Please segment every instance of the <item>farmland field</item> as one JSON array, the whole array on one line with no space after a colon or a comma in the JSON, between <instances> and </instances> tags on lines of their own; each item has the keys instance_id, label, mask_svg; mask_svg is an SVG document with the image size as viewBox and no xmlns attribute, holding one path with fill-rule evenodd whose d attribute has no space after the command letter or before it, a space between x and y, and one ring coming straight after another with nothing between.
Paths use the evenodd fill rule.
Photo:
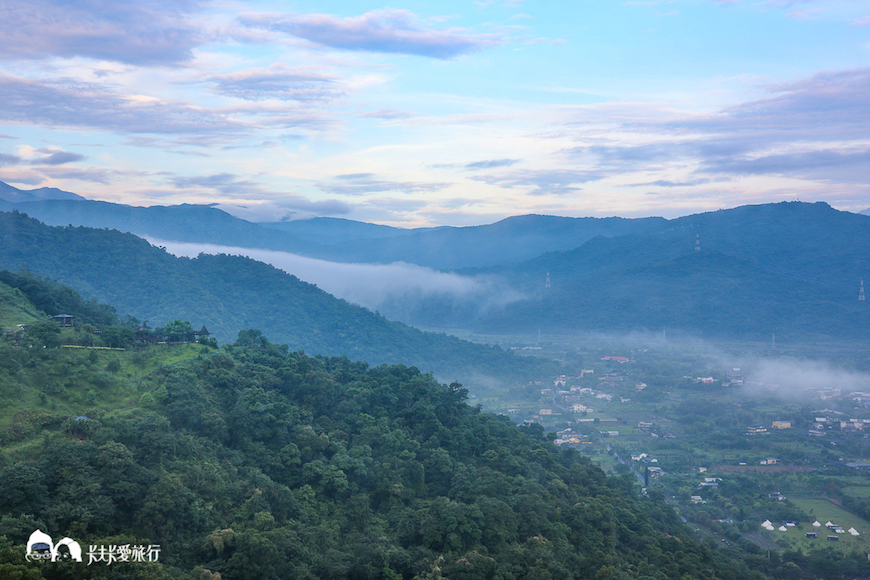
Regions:
<instances>
[{"instance_id":1,"label":"farmland field","mask_svg":"<svg viewBox=\"0 0 870 580\"><path fill-rule=\"evenodd\" d=\"M810 521L800 521L799 525L784 532L776 530L772 532L761 532L767 537L781 546L787 543L789 548L805 550L811 547L824 547L827 543L827 535L838 535L837 544L842 548L865 550L870 549L870 523L823 498L806 498L800 499L790 498L790 501L810 516ZM828 521L841 526L847 533L835 534L827 529L824 525ZM817 539L806 538L805 533L815 531L819 534ZM860 536L853 536L847 532L853 527L859 532ZM811 525L815 519L823 525L817 529ZM772 522L778 527L779 522Z\"/></svg>"},{"instance_id":2,"label":"farmland field","mask_svg":"<svg viewBox=\"0 0 870 580\"><path fill-rule=\"evenodd\" d=\"M870 497L870 486L850 486L843 489L843 493L849 496L854 497Z\"/></svg>"}]
</instances>

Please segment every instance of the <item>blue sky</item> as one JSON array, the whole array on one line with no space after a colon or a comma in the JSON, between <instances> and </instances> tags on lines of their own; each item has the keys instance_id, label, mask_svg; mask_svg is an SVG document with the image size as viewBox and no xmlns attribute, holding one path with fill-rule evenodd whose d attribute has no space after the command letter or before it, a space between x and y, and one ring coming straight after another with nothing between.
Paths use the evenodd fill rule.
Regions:
<instances>
[{"instance_id":1,"label":"blue sky","mask_svg":"<svg viewBox=\"0 0 870 580\"><path fill-rule=\"evenodd\" d=\"M325 215L408 227L489 223L510 215L540 213L573 216L675 216L738 205L788 200L825 201L837 208L856 211L870 207L870 0L690 0L534 2L526 1L409 2L386 5L363 2L262 2L147 0L134 3L103 0L0 0L0 179L21 188L58 187L90 198L138 205L211 203L254 222Z\"/></svg>"}]
</instances>

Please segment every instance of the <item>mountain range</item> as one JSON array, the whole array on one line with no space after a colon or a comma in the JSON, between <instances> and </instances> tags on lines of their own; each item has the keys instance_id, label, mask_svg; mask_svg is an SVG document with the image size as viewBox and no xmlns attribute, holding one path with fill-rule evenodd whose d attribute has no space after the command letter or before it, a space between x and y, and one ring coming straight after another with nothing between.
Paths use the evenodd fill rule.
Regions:
<instances>
[{"instance_id":1,"label":"mountain range","mask_svg":"<svg viewBox=\"0 0 870 580\"><path fill-rule=\"evenodd\" d=\"M55 188L47 188L47 187L30 190L22 190L9 185L0 180L0 199L13 203L18 202L29 202L45 200L70 200L87 201L84 197Z\"/></svg>"},{"instance_id":2,"label":"mountain range","mask_svg":"<svg viewBox=\"0 0 870 580\"><path fill-rule=\"evenodd\" d=\"M522 426L464 403L469 393L455 379L478 391L494 379L507 383L541 379L566 370L557 363L416 329L335 297L269 264L226 254L179 258L135 235L104 226L47 225L17 210L0 213L0 268L20 273L0 275L0 317L4 325L34 323L23 333L36 341L40 329L60 330L43 318L61 306L118 322L113 309L162 325L176 318L205 325L226 344L154 345L140 350L29 348L0 340L0 512L0 569L8 576L50 580L65 573L64 562L29 567L21 555L31 532L37 528L74 536L84 544L161 546L161 562L150 563L144 574L156 580L190 578L738 578L797 577L790 551L773 560L729 525L728 542L696 541L657 488L638 495L632 476L608 478L580 452L556 447L540 425ZM425 295L414 306L417 316L470 328L515 333L535 328L562 332L676 329L700 335L737 337L864 338L869 316L856 291L868 262L862 250L870 240L870 216L839 212L824 204L789 203L749 206L667 220L579 220L525 215L480 228L441 228L403 233L373 225L323 220L286 228L250 224L210 207L135 208L70 199L10 203L96 219L101 215L142 225L199 238L219 234L246 243L291 243L322 250L315 238L329 239L333 249L367 240L389 246L429 260L438 239L448 254L467 244L484 244L456 277L497 279L515 291L516 299L488 309L453 311L442 298ZM556 248L526 259L515 240ZM116 562L112 577L145 577L133 565ZM819 567L827 571L846 558L831 552ZM32 273L68 284L96 302ZM496 261L485 257L501 245L507 252Z\"/></svg>"},{"instance_id":3,"label":"mountain range","mask_svg":"<svg viewBox=\"0 0 870 580\"><path fill-rule=\"evenodd\" d=\"M515 216L493 224L479 226L427 228L406 230L336 218L322 218L265 224L250 223L211 206L191 205L140 207L74 198L58 190L58 198L42 197L33 200L39 190L23 191L2 183L5 188L0 190L0 211L17 209L49 225L66 226L107 227L153 239L283 251L331 261L380 264L405 262L441 270L509 264L533 258L545 252L574 248L594 237L624 235L665 223L663 218L624 219L620 218L568 218L553 216Z\"/></svg>"},{"instance_id":4,"label":"mountain range","mask_svg":"<svg viewBox=\"0 0 870 580\"><path fill-rule=\"evenodd\" d=\"M769 340L775 333L781 342L824 339L864 340L868 321L866 303L857 298L865 274L870 283L870 265L864 249L870 245L870 216L835 210L824 203L787 202L740 207L671 219L573 218L533 215L512 217L489 225L406 230L330 217L269 224L248 223L213 207L188 205L144 208L76 199L43 199L39 201L0 201L0 208L16 208L50 224L113 228L159 239L248 248L268 248L331 261L380 264L399 261L449 271L465 280L483 280L502 289L498 300L484 291L458 294L439 292L392 293L375 306L388 317L422 328L503 334L654 331L673 331L711 338ZM133 305L113 296L110 287L65 273L67 282L85 292L155 318L170 315L153 296ZM242 312L268 312L253 298L236 312L221 314L229 336L241 320L258 321ZM286 329L277 332L269 327L269 334L290 343L326 347L326 342L297 341ZM228 271L220 275L230 281L233 275ZM208 280L210 288L222 284Z\"/></svg>"},{"instance_id":5,"label":"mountain range","mask_svg":"<svg viewBox=\"0 0 870 580\"><path fill-rule=\"evenodd\" d=\"M774 333L793 339L825 336L861 340L870 321L865 303L858 300L862 278L870 278L870 262L865 249L870 246L870 216L838 211L823 203L782 202L697 214L668 221L664 226L625 236L594 239L573 250L546 254L520 264L465 273L498 275L527 296L475 324L488 330L549 328L563 331L594 330L613 331L678 329L712 337L768 338ZM549 271L550 288L546 288L545 277Z\"/></svg>"},{"instance_id":6,"label":"mountain range","mask_svg":"<svg viewBox=\"0 0 870 580\"><path fill-rule=\"evenodd\" d=\"M115 306L121 312L157 326L176 319L187 320L198 328L203 325L222 342L233 341L241 330L258 328L276 341L314 354L343 355L375 365L405 362L446 380L461 380L471 383L486 376L504 381L527 380L558 370L555 362L516 356L497 347L467 342L446 334L426 333L341 300L270 265L239 256L202 255L195 259L178 258L132 234L106 229L49 226L18 212L0 213L0 269L15 271L23 269L73 287L84 295Z\"/></svg>"}]
</instances>

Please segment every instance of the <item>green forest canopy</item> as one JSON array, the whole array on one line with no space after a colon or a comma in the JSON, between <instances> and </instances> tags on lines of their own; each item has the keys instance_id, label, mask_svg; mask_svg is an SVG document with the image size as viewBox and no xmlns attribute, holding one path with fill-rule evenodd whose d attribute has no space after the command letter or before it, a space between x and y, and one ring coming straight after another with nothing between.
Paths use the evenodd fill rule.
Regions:
<instances>
[{"instance_id":1,"label":"green forest canopy","mask_svg":"<svg viewBox=\"0 0 870 580\"><path fill-rule=\"evenodd\" d=\"M23 561L23 543L35 528L90 544L160 544L161 562L138 568L133 564L78 569L81 578L185 578L261 579L274 578L502 578L761 579L773 562L730 549L705 546L689 537L673 510L658 497L640 497L629 478L609 478L577 452L556 449L535 426L520 429L506 417L487 414L465 403L467 392L460 384L440 384L411 366L369 366L344 358L307 356L269 342L258 330L242 331L237 341L218 350L205 349L192 360L160 367L129 387L139 401L77 418L51 410L53 402L75 397L76 384L57 392L38 378L54 371L85 377L103 372L82 350L4 348L0 356L0 395L41 400L42 410L21 416L0 438L0 575L25 574L48 579L65 577L73 563L30 565ZM92 384L106 394L122 386L105 378ZM123 364L135 364L135 352Z\"/></svg>"}]
</instances>

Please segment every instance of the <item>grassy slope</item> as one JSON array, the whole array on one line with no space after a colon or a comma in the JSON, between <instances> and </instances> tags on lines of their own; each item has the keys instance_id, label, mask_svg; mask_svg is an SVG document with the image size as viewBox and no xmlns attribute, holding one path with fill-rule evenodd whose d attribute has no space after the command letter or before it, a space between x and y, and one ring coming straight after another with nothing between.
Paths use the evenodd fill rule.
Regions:
<instances>
[{"instance_id":1,"label":"grassy slope","mask_svg":"<svg viewBox=\"0 0 870 580\"><path fill-rule=\"evenodd\" d=\"M792 549L799 549L803 551L828 543L827 535L837 535L839 539L837 543L840 549L855 549L863 551L870 549L870 523L824 498L790 498L790 500L802 510L823 524L821 528L812 527L812 519L786 531L763 532L773 541L782 540L787 541ZM828 521L840 525L847 533L841 534L835 534L823 526ZM813 530L819 534L817 539L807 539L805 533ZM853 527L862 535L853 536L847 532Z\"/></svg>"},{"instance_id":2,"label":"grassy slope","mask_svg":"<svg viewBox=\"0 0 870 580\"><path fill-rule=\"evenodd\" d=\"M203 348L199 345L185 345L169 346L161 345L142 352L80 348L43 350L39 355L40 361L39 373L30 371L18 348L0 347L0 405L4 409L0 417L0 431L24 420L43 425L58 418L92 414L96 411L106 412L138 405L142 393L136 387L144 377L161 367L178 363L198 356ZM107 367L113 361L120 363L120 370L112 373Z\"/></svg>"},{"instance_id":3,"label":"grassy slope","mask_svg":"<svg viewBox=\"0 0 870 580\"><path fill-rule=\"evenodd\" d=\"M141 394L132 386L160 367L179 363L195 357L204 351L200 345L157 346L141 352L82 347L41 350L26 352L7 344L0 346L0 406L4 410L0 415L0 430L11 427L16 422L36 420L37 424L63 417L75 416L137 405ZM49 317L32 304L21 291L0 283L0 327L6 328L45 320ZM77 334L73 328L62 329L61 338L71 338ZM112 373L108 368L112 361L119 363L120 369ZM38 372L33 372L32 355L39 359Z\"/></svg>"},{"instance_id":4,"label":"grassy slope","mask_svg":"<svg viewBox=\"0 0 870 580\"><path fill-rule=\"evenodd\" d=\"M45 319L46 315L38 309L18 290L11 288L5 284L0 283L0 328L6 329L14 327L19 324L31 324L39 320Z\"/></svg>"}]
</instances>

